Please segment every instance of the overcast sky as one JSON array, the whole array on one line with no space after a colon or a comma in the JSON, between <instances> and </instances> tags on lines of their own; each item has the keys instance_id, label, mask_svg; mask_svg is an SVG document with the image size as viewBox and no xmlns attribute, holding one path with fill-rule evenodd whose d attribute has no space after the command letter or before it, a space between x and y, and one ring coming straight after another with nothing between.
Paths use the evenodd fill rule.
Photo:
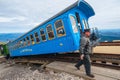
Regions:
<instances>
[{"instance_id":1,"label":"overcast sky","mask_svg":"<svg viewBox=\"0 0 120 80\"><path fill-rule=\"evenodd\" d=\"M43 22L47 19L51 17L65 8L70 5L77 1L78 0L0 0L0 33L8 33L23 32L27 32L42 22ZM115 29L119 28L120 30L120 0L85 0L93 7L96 14L96 15L90 18L89 21L90 27L98 27L98 29Z\"/></svg>"}]
</instances>

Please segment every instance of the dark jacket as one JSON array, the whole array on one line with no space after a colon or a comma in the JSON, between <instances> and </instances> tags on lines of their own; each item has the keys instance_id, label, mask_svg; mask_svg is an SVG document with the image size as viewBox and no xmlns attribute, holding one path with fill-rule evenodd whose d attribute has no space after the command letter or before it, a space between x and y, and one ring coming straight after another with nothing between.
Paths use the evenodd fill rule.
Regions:
<instances>
[{"instance_id":1,"label":"dark jacket","mask_svg":"<svg viewBox=\"0 0 120 80\"><path fill-rule=\"evenodd\" d=\"M87 54L92 54L92 47L90 43L90 39L88 38L84 35L81 37L80 44L80 54L89 55Z\"/></svg>"}]
</instances>

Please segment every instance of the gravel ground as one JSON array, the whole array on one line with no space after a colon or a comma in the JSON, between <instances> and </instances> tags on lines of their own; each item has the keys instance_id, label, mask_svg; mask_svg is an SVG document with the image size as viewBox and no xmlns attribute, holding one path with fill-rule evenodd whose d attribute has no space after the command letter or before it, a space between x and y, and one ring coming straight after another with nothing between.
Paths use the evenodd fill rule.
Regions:
<instances>
[{"instance_id":1,"label":"gravel ground","mask_svg":"<svg viewBox=\"0 0 120 80\"><path fill-rule=\"evenodd\" d=\"M50 70L44 70L40 68L41 67L37 65L33 65L29 66L31 65L27 66L27 65L16 64L12 66L7 65L7 66L6 68L6 64L0 64L0 80L83 80L83 79L73 75L68 74L63 72L59 73L55 73L54 71Z\"/></svg>"}]
</instances>

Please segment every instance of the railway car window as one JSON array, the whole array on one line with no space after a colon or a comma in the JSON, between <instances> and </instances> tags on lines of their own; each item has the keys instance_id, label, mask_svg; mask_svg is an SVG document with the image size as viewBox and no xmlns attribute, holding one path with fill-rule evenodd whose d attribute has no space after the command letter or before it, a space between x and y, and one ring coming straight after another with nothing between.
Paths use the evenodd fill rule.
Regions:
<instances>
[{"instance_id":1,"label":"railway car window","mask_svg":"<svg viewBox=\"0 0 120 80\"><path fill-rule=\"evenodd\" d=\"M39 37L37 32L35 32L36 43L39 43L40 41Z\"/></svg>"},{"instance_id":2,"label":"railway car window","mask_svg":"<svg viewBox=\"0 0 120 80\"><path fill-rule=\"evenodd\" d=\"M75 14L77 19L78 25L81 31L82 28L80 20L80 17L79 13L76 12Z\"/></svg>"},{"instance_id":3,"label":"railway car window","mask_svg":"<svg viewBox=\"0 0 120 80\"><path fill-rule=\"evenodd\" d=\"M49 25L46 27L49 39L50 40L54 38L54 33L52 29L52 27L53 26Z\"/></svg>"},{"instance_id":4,"label":"railway car window","mask_svg":"<svg viewBox=\"0 0 120 80\"><path fill-rule=\"evenodd\" d=\"M57 20L55 23L56 30L58 37L66 35L65 34L64 26L62 20Z\"/></svg>"},{"instance_id":5,"label":"railway car window","mask_svg":"<svg viewBox=\"0 0 120 80\"><path fill-rule=\"evenodd\" d=\"M28 47L30 45L30 41L29 37L26 37Z\"/></svg>"},{"instance_id":6,"label":"railway car window","mask_svg":"<svg viewBox=\"0 0 120 80\"><path fill-rule=\"evenodd\" d=\"M19 48L18 47L18 43L13 44L15 45L14 48L15 49Z\"/></svg>"},{"instance_id":7,"label":"railway car window","mask_svg":"<svg viewBox=\"0 0 120 80\"><path fill-rule=\"evenodd\" d=\"M88 21L86 20L85 19L85 23L87 27L88 30L89 28Z\"/></svg>"},{"instance_id":8,"label":"railway car window","mask_svg":"<svg viewBox=\"0 0 120 80\"><path fill-rule=\"evenodd\" d=\"M15 45L11 44L11 45L10 49L11 47L14 51Z\"/></svg>"},{"instance_id":9,"label":"railway car window","mask_svg":"<svg viewBox=\"0 0 120 80\"><path fill-rule=\"evenodd\" d=\"M24 41L20 40L20 46L23 47L23 42Z\"/></svg>"},{"instance_id":10,"label":"railway car window","mask_svg":"<svg viewBox=\"0 0 120 80\"><path fill-rule=\"evenodd\" d=\"M18 45L18 43L14 43L14 50L17 49Z\"/></svg>"},{"instance_id":11,"label":"railway car window","mask_svg":"<svg viewBox=\"0 0 120 80\"><path fill-rule=\"evenodd\" d=\"M82 20L84 27L84 29L89 29L87 21L84 19Z\"/></svg>"},{"instance_id":12,"label":"railway car window","mask_svg":"<svg viewBox=\"0 0 120 80\"><path fill-rule=\"evenodd\" d=\"M17 48L20 48L20 41L18 41L18 43L16 44L18 44Z\"/></svg>"},{"instance_id":13,"label":"railway car window","mask_svg":"<svg viewBox=\"0 0 120 80\"><path fill-rule=\"evenodd\" d=\"M42 30L41 28L40 33L41 37L43 41L46 41L46 36L43 28Z\"/></svg>"},{"instance_id":14,"label":"railway car window","mask_svg":"<svg viewBox=\"0 0 120 80\"><path fill-rule=\"evenodd\" d=\"M15 50L15 45L13 45L13 50Z\"/></svg>"},{"instance_id":15,"label":"railway car window","mask_svg":"<svg viewBox=\"0 0 120 80\"><path fill-rule=\"evenodd\" d=\"M18 43L14 43L13 46L14 44L14 50L18 48L17 47Z\"/></svg>"},{"instance_id":16,"label":"railway car window","mask_svg":"<svg viewBox=\"0 0 120 80\"><path fill-rule=\"evenodd\" d=\"M19 44L15 43L14 49L17 49L18 45Z\"/></svg>"},{"instance_id":17,"label":"railway car window","mask_svg":"<svg viewBox=\"0 0 120 80\"><path fill-rule=\"evenodd\" d=\"M15 48L15 45L11 45L11 47L14 51Z\"/></svg>"},{"instance_id":18,"label":"railway car window","mask_svg":"<svg viewBox=\"0 0 120 80\"><path fill-rule=\"evenodd\" d=\"M72 25L73 32L76 33L78 32L76 19L75 18L74 16L70 16L70 20Z\"/></svg>"},{"instance_id":19,"label":"railway car window","mask_svg":"<svg viewBox=\"0 0 120 80\"><path fill-rule=\"evenodd\" d=\"M13 46L12 48L9 44L8 49L9 49L13 50Z\"/></svg>"},{"instance_id":20,"label":"railway car window","mask_svg":"<svg viewBox=\"0 0 120 80\"><path fill-rule=\"evenodd\" d=\"M19 48L21 48L21 41L19 41Z\"/></svg>"},{"instance_id":21,"label":"railway car window","mask_svg":"<svg viewBox=\"0 0 120 80\"><path fill-rule=\"evenodd\" d=\"M15 44L14 48L17 49L18 47L18 43L15 43Z\"/></svg>"},{"instance_id":22,"label":"railway car window","mask_svg":"<svg viewBox=\"0 0 120 80\"><path fill-rule=\"evenodd\" d=\"M11 47L10 47L13 51L14 49L14 45L11 45Z\"/></svg>"},{"instance_id":23,"label":"railway car window","mask_svg":"<svg viewBox=\"0 0 120 80\"><path fill-rule=\"evenodd\" d=\"M30 37L32 44L35 44L33 35L31 33Z\"/></svg>"},{"instance_id":24,"label":"railway car window","mask_svg":"<svg viewBox=\"0 0 120 80\"><path fill-rule=\"evenodd\" d=\"M14 46L10 46L10 49L14 50Z\"/></svg>"},{"instance_id":25,"label":"railway car window","mask_svg":"<svg viewBox=\"0 0 120 80\"><path fill-rule=\"evenodd\" d=\"M26 39L24 37L23 42L24 40L24 46L26 46Z\"/></svg>"}]
</instances>

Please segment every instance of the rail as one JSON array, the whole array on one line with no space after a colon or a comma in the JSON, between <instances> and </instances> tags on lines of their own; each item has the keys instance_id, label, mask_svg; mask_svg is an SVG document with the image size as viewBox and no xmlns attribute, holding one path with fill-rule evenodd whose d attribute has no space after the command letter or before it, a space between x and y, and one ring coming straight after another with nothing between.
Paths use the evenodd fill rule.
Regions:
<instances>
[{"instance_id":1,"label":"rail","mask_svg":"<svg viewBox=\"0 0 120 80\"><path fill-rule=\"evenodd\" d=\"M120 46L120 42L100 42L100 45L98 46Z\"/></svg>"}]
</instances>

